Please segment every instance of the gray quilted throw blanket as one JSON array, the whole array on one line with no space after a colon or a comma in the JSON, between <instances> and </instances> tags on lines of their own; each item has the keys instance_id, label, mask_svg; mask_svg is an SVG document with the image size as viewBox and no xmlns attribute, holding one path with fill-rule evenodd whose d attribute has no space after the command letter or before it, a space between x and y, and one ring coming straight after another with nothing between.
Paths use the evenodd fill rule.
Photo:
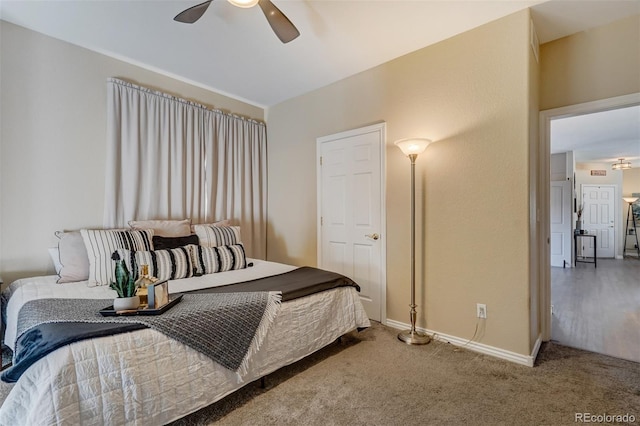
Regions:
<instances>
[{"instance_id":1,"label":"gray quilted throw blanket","mask_svg":"<svg viewBox=\"0 0 640 426\"><path fill-rule=\"evenodd\" d=\"M129 316L103 317L97 312L112 304L112 300L96 299L41 299L27 302L20 311L18 336L14 358L14 367L29 358L33 358L37 351L51 352L52 343L61 346L60 342L70 343L87 338L129 331L146 327L156 330L208 356L226 368L236 372L241 376L246 373L249 357L258 350L279 309L282 295L278 292L247 292L241 293L207 294L184 294L182 301L161 315L151 316Z\"/></svg>"}]
</instances>

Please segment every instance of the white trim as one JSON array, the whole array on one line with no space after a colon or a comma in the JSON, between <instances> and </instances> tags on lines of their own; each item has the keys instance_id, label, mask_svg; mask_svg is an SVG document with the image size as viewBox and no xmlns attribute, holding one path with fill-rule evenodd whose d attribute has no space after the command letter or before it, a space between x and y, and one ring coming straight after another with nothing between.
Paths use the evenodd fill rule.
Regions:
<instances>
[{"instance_id":1,"label":"white trim","mask_svg":"<svg viewBox=\"0 0 640 426\"><path fill-rule=\"evenodd\" d=\"M381 172L381 199L380 203L381 207L381 214L380 223L382 232L384 237L381 242L382 243L381 250L382 251L380 264L381 276L381 307L380 311L382 324L386 326L387 316L386 296L387 290L387 272L386 268L387 258L387 247L386 243L387 239L386 212L386 199L387 165L386 161L387 141L387 134L386 121L380 124L382 128L380 152Z\"/></svg>"},{"instance_id":2,"label":"white trim","mask_svg":"<svg viewBox=\"0 0 640 426\"><path fill-rule=\"evenodd\" d=\"M428 329L416 327L416 330L429 334L435 340L441 341L452 344L459 347L463 347L470 350L497 358L529 367L533 367L542 342L542 336L539 335L535 343L531 355L524 355L503 349L484 344L477 342L471 342L467 339L441 333ZM387 319L387 325L400 330L410 329L410 325L402 323L398 321Z\"/></svg>"},{"instance_id":3,"label":"white trim","mask_svg":"<svg viewBox=\"0 0 640 426\"><path fill-rule=\"evenodd\" d=\"M640 92L626 95L552 109L541 111L539 117L540 145L540 177L541 183L538 189L541 193L544 205L540 205L543 227L544 225L545 239L541 241L543 256L539 259L540 293L541 330L543 340L547 341L551 339L551 317L550 313L551 299L550 261L549 246L548 242L550 237L549 230L550 217L549 204L550 179L549 172L550 144L550 124L553 119L567 117L636 105L640 105Z\"/></svg>"},{"instance_id":4,"label":"white trim","mask_svg":"<svg viewBox=\"0 0 640 426\"><path fill-rule=\"evenodd\" d=\"M640 104L640 92L601 100L599 100L541 111L540 114L541 118L549 119L549 120L558 118L569 117L596 112L611 110Z\"/></svg>"},{"instance_id":5,"label":"white trim","mask_svg":"<svg viewBox=\"0 0 640 426\"><path fill-rule=\"evenodd\" d=\"M322 143L340 138L347 138L368 133L380 133L380 142L379 146L380 154L380 219L381 237L379 241L381 245L380 259L379 263L380 271L380 317L382 325L386 325L387 317L386 301L387 285L386 255L387 251L386 239L386 183L387 179L386 166L386 150L387 140L386 121L375 124L330 135L319 137L316 140L316 173L317 223L317 263L320 268L322 265L322 232L321 228L322 208L321 202L322 186L322 173L320 165L322 149Z\"/></svg>"}]
</instances>

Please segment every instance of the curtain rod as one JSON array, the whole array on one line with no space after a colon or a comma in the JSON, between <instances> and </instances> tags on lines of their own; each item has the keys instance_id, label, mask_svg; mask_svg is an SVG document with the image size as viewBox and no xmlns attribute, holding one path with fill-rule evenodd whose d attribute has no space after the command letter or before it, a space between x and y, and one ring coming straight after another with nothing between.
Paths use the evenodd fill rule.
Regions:
<instances>
[{"instance_id":1,"label":"curtain rod","mask_svg":"<svg viewBox=\"0 0 640 426\"><path fill-rule=\"evenodd\" d=\"M142 86L114 77L107 78L107 83L119 85L127 87L146 93L165 98L178 102L209 111L220 115L255 123L259 125L265 126L264 122L251 118L245 117L232 113L228 113L218 109L212 109L202 104L186 99L178 97L156 90Z\"/></svg>"}]
</instances>

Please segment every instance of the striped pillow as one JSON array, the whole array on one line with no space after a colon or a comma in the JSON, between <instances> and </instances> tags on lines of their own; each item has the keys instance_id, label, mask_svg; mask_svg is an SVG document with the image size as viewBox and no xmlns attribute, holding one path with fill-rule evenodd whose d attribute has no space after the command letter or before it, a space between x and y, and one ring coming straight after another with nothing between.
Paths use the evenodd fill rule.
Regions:
<instances>
[{"instance_id":1,"label":"striped pillow","mask_svg":"<svg viewBox=\"0 0 640 426\"><path fill-rule=\"evenodd\" d=\"M233 245L213 247L193 246L194 262L196 269L196 275L209 274L233 270L243 269L247 267L246 255L242 243Z\"/></svg>"},{"instance_id":2,"label":"striped pillow","mask_svg":"<svg viewBox=\"0 0 640 426\"><path fill-rule=\"evenodd\" d=\"M223 226L201 225L194 225L193 228L199 239L200 245L208 247L214 247L234 245L241 243L240 232L240 226Z\"/></svg>"},{"instance_id":3,"label":"striped pillow","mask_svg":"<svg viewBox=\"0 0 640 426\"><path fill-rule=\"evenodd\" d=\"M153 250L153 245L152 240L153 234L153 230L141 230L137 231L125 230L91 230L83 229L80 231L86 248L89 261L89 271L88 286L105 285L109 285L114 279L114 272L115 264L111 257L114 251L118 249L139 250Z\"/></svg>"},{"instance_id":4,"label":"striped pillow","mask_svg":"<svg viewBox=\"0 0 640 426\"><path fill-rule=\"evenodd\" d=\"M168 250L144 251L134 251L123 249L118 250L120 257L125 260L127 267L137 281L141 265L149 265L149 275L157 278L160 280L170 280L193 277L194 271L191 252L195 246L191 245Z\"/></svg>"}]
</instances>

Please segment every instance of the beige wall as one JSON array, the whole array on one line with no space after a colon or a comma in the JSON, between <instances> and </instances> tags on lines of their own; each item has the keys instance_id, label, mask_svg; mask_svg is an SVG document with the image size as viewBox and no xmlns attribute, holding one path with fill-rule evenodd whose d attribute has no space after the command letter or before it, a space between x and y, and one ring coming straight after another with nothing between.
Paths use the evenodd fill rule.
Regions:
<instances>
[{"instance_id":1,"label":"beige wall","mask_svg":"<svg viewBox=\"0 0 640 426\"><path fill-rule=\"evenodd\" d=\"M269 206L268 259L297 264L316 265L316 138L322 136L383 121L387 122L387 230L381 234L387 238L387 317L401 322L408 323L409 283L409 162L391 142L405 137L426 137L436 141L417 159L418 207L418 325L462 338L472 338L476 323L476 303L486 303L489 317L478 338L482 343L527 355L531 349L530 328L529 171L536 166L530 162L530 139L537 131L537 114L529 111L537 90L536 66L530 69L529 12L523 11L405 56L308 94L282 103L268 110L269 163Z\"/></svg>"},{"instance_id":2,"label":"beige wall","mask_svg":"<svg viewBox=\"0 0 640 426\"><path fill-rule=\"evenodd\" d=\"M541 82L540 109L543 110L571 105L633 93L640 92L640 14L600 27L579 33L545 44L541 46Z\"/></svg>"},{"instance_id":3,"label":"beige wall","mask_svg":"<svg viewBox=\"0 0 640 426\"><path fill-rule=\"evenodd\" d=\"M102 225L103 218L106 139L106 78L117 77L221 109L258 119L265 118L262 109L235 100L25 29L0 20L1 29L0 104L2 115L0 154L0 273L6 283L18 277L54 272L46 248L55 244L54 230Z\"/></svg>"},{"instance_id":4,"label":"beige wall","mask_svg":"<svg viewBox=\"0 0 640 426\"><path fill-rule=\"evenodd\" d=\"M622 171L623 176L622 185L622 196L630 196L634 193L640 193L640 168L632 168L634 169L626 170Z\"/></svg>"}]
</instances>

